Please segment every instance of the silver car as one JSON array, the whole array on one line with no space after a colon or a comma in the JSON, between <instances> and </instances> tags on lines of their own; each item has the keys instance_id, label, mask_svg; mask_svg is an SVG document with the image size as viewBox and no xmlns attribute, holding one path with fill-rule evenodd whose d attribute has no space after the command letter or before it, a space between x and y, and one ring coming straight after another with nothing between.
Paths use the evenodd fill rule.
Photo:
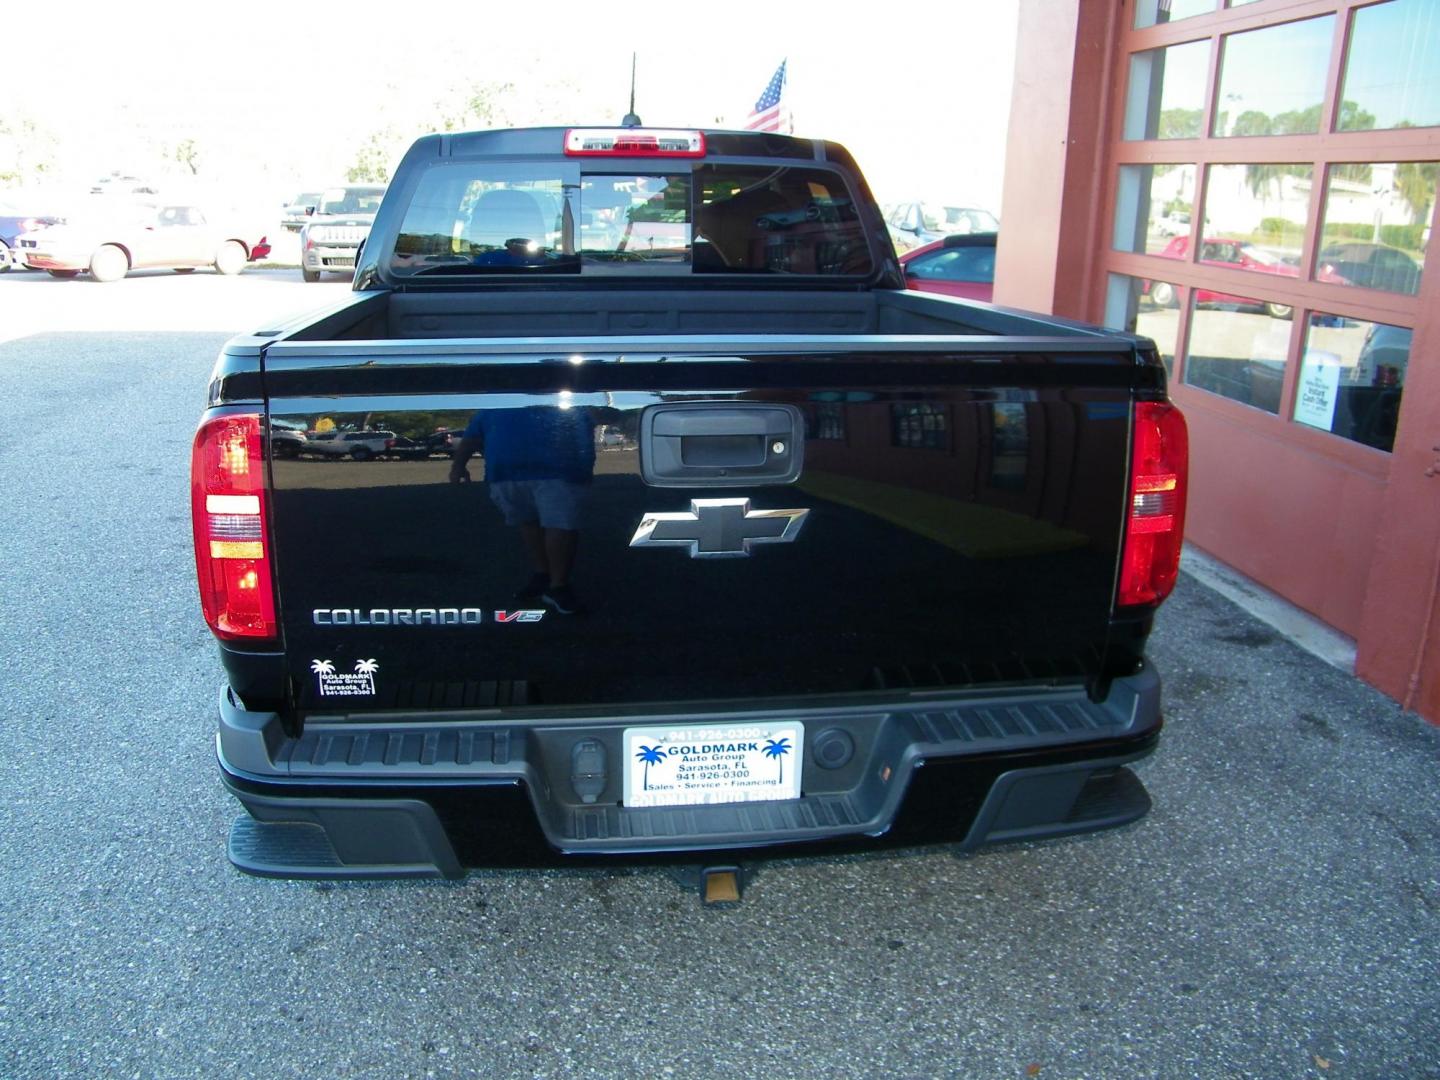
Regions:
<instances>
[{"instance_id":1,"label":"silver car","mask_svg":"<svg viewBox=\"0 0 1440 1080\"><path fill-rule=\"evenodd\" d=\"M385 453L394 446L396 436L393 431L369 430L356 432L331 431L308 434L304 447L304 453L329 457L349 457L358 461L368 460Z\"/></svg>"},{"instance_id":2,"label":"silver car","mask_svg":"<svg viewBox=\"0 0 1440 1080\"><path fill-rule=\"evenodd\" d=\"M313 215L307 219L300 232L302 279L307 282L319 282L322 272L336 272L353 275L357 251L367 236L385 191L384 185L349 185L329 189L322 193Z\"/></svg>"},{"instance_id":3,"label":"silver car","mask_svg":"<svg viewBox=\"0 0 1440 1080\"><path fill-rule=\"evenodd\" d=\"M124 278L131 270L166 267L185 274L199 267L212 267L221 274L238 274L250 261L266 257L271 249L267 238L247 226L231 221L213 222L199 206L174 204L157 207L133 206L86 218L72 218L66 223L21 234L15 254L27 267L44 270L54 277L73 278L86 271L97 281L110 282Z\"/></svg>"}]
</instances>

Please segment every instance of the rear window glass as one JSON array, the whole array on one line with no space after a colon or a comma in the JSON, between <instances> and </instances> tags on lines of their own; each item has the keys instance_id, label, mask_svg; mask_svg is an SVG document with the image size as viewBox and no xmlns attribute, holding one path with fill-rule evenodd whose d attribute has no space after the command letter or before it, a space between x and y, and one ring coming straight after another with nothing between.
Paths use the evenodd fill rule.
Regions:
<instances>
[{"instance_id":1,"label":"rear window glass","mask_svg":"<svg viewBox=\"0 0 1440 1080\"><path fill-rule=\"evenodd\" d=\"M318 212L323 215L356 214L373 214L377 212L383 198L385 189L381 187L343 187L326 190L320 197Z\"/></svg>"},{"instance_id":2,"label":"rear window glass","mask_svg":"<svg viewBox=\"0 0 1440 1080\"><path fill-rule=\"evenodd\" d=\"M764 274L865 276L874 268L854 200L840 174L823 168L711 164L658 168L653 172L584 171L572 162L531 164L467 163L432 168L424 174L409 205L390 262L396 276L571 274L610 275Z\"/></svg>"}]
</instances>

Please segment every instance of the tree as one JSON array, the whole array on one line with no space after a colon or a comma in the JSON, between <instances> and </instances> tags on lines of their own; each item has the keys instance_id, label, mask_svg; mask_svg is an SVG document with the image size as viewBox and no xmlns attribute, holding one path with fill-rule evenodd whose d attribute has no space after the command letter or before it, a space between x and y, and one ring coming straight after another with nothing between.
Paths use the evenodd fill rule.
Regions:
<instances>
[{"instance_id":1,"label":"tree","mask_svg":"<svg viewBox=\"0 0 1440 1080\"><path fill-rule=\"evenodd\" d=\"M1356 130L1373 130L1376 125L1376 118L1374 114L1359 107L1358 103L1351 100L1342 100L1337 125L1337 130L1345 131ZM1396 126L1409 126L1403 123Z\"/></svg>"},{"instance_id":2,"label":"tree","mask_svg":"<svg viewBox=\"0 0 1440 1080\"><path fill-rule=\"evenodd\" d=\"M1253 136L1260 136L1272 134L1273 126L1271 118L1265 113L1258 110L1248 110L1238 115L1230 135L1244 137Z\"/></svg>"},{"instance_id":3,"label":"tree","mask_svg":"<svg viewBox=\"0 0 1440 1080\"><path fill-rule=\"evenodd\" d=\"M1372 177L1372 166L1368 163L1344 163L1331 166L1330 173L1332 179L1339 179L1361 184L1370 184Z\"/></svg>"},{"instance_id":4,"label":"tree","mask_svg":"<svg viewBox=\"0 0 1440 1080\"><path fill-rule=\"evenodd\" d=\"M1394 187L1410 210L1412 224L1423 225L1428 221L1431 207L1437 191L1437 183L1440 179L1440 163L1430 162L1402 162L1397 165L1394 180ZM1397 124L1396 128L1409 128L1415 125L1407 120Z\"/></svg>"},{"instance_id":5,"label":"tree","mask_svg":"<svg viewBox=\"0 0 1440 1080\"><path fill-rule=\"evenodd\" d=\"M28 117L0 117L0 184L22 184L41 179L54 171L57 141L53 133Z\"/></svg>"},{"instance_id":6,"label":"tree","mask_svg":"<svg viewBox=\"0 0 1440 1080\"><path fill-rule=\"evenodd\" d=\"M357 155L355 162L347 169L346 180L353 183L388 183L390 179L390 166L398 155L396 148L402 137L392 127L372 133Z\"/></svg>"},{"instance_id":7,"label":"tree","mask_svg":"<svg viewBox=\"0 0 1440 1080\"><path fill-rule=\"evenodd\" d=\"M778 740L769 739L763 749L763 754L777 761L778 771L778 781L783 783L783 756L789 753L790 747L790 740L786 736Z\"/></svg>"},{"instance_id":8,"label":"tree","mask_svg":"<svg viewBox=\"0 0 1440 1080\"><path fill-rule=\"evenodd\" d=\"M1404 162L1397 165L1394 183L1397 191L1410 210L1412 224L1422 225L1427 222L1440 178L1440 163L1430 162Z\"/></svg>"},{"instance_id":9,"label":"tree","mask_svg":"<svg viewBox=\"0 0 1440 1080\"><path fill-rule=\"evenodd\" d=\"M358 151L355 160L345 173L348 182L388 183L391 177L391 169L417 136L430 132L449 132L504 126L509 121L502 103L516 90L512 84L471 82L450 92L445 98L414 114L398 117L392 112L384 126L372 132Z\"/></svg>"},{"instance_id":10,"label":"tree","mask_svg":"<svg viewBox=\"0 0 1440 1080\"><path fill-rule=\"evenodd\" d=\"M186 138L177 145L172 154L174 160L188 168L192 176L199 174L199 151L196 142L193 138Z\"/></svg>"},{"instance_id":11,"label":"tree","mask_svg":"<svg viewBox=\"0 0 1440 1080\"><path fill-rule=\"evenodd\" d=\"M1161 111L1158 120L1157 137L1162 139L1195 138L1201 136L1201 125L1203 117L1203 109L1172 108Z\"/></svg>"},{"instance_id":12,"label":"tree","mask_svg":"<svg viewBox=\"0 0 1440 1080\"><path fill-rule=\"evenodd\" d=\"M648 791L648 769L653 764L658 764L666 759L667 753L659 747L650 747L642 744L640 750L636 753L636 757L644 766L642 789Z\"/></svg>"},{"instance_id":13,"label":"tree","mask_svg":"<svg viewBox=\"0 0 1440 1080\"><path fill-rule=\"evenodd\" d=\"M458 100L435 103L435 111L441 117L437 130L446 132L481 129L506 125L505 111L501 102L515 93L515 86L510 83L484 83L472 82L454 94Z\"/></svg>"}]
</instances>

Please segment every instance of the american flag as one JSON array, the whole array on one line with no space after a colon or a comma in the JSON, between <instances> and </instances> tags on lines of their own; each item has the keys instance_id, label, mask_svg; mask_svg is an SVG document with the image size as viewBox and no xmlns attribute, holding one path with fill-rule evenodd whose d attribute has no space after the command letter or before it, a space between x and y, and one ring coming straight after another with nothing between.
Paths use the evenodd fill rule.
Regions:
<instances>
[{"instance_id":1,"label":"american flag","mask_svg":"<svg viewBox=\"0 0 1440 1080\"><path fill-rule=\"evenodd\" d=\"M786 78L786 59L782 61L757 102L745 125L747 130L769 131L778 132L782 130L782 125L788 128L790 119L783 100Z\"/></svg>"}]
</instances>

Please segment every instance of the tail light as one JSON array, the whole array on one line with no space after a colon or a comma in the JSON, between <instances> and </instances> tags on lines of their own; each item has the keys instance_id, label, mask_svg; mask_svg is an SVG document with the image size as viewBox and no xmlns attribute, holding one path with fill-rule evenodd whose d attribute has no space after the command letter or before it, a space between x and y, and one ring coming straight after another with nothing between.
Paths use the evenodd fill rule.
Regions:
<instances>
[{"instance_id":1,"label":"tail light","mask_svg":"<svg viewBox=\"0 0 1440 1080\"><path fill-rule=\"evenodd\" d=\"M1188 434L1184 417L1176 407L1167 403L1143 402L1136 405L1130 484L1130 495L1117 602L1121 606L1158 605L1173 589L1178 573L1183 536L1188 477Z\"/></svg>"},{"instance_id":2,"label":"tail light","mask_svg":"<svg viewBox=\"0 0 1440 1080\"><path fill-rule=\"evenodd\" d=\"M699 130L616 128L587 128L583 129L569 129L565 132L564 154L572 156L705 157L705 136Z\"/></svg>"},{"instance_id":3,"label":"tail light","mask_svg":"<svg viewBox=\"0 0 1440 1080\"><path fill-rule=\"evenodd\" d=\"M393 437L388 439L386 439L384 445L387 450L392 449L395 445L396 441Z\"/></svg>"},{"instance_id":4,"label":"tail light","mask_svg":"<svg viewBox=\"0 0 1440 1080\"><path fill-rule=\"evenodd\" d=\"M255 413L231 413L203 421L196 435L192 455L192 513L199 587L205 619L217 637L228 640L275 639L278 633L265 504L264 463L260 415Z\"/></svg>"}]
</instances>

